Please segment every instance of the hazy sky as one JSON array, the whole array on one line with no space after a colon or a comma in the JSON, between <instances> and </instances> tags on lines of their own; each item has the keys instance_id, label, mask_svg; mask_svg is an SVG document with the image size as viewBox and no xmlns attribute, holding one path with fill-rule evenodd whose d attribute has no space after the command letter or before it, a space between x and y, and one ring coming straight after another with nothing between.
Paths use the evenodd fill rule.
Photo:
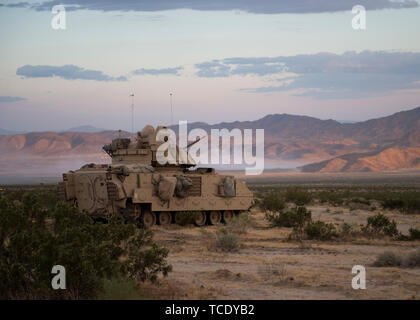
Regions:
<instances>
[{"instance_id":1,"label":"hazy sky","mask_svg":"<svg viewBox=\"0 0 420 320\"><path fill-rule=\"evenodd\" d=\"M57 130L87 124L110 129L131 129L129 93L135 93L135 125L140 130L146 123L170 123L169 93L173 92L174 120L215 122L257 119L271 113L289 113L341 120L364 120L420 106L420 7L416 1L367 0L259 0L235 0L109 1L105 0L19 1L0 1L0 128L12 130ZM51 27L52 5L62 3L66 6L66 30L55 30ZM366 6L366 30L353 30L351 8L359 3Z\"/></svg>"}]
</instances>

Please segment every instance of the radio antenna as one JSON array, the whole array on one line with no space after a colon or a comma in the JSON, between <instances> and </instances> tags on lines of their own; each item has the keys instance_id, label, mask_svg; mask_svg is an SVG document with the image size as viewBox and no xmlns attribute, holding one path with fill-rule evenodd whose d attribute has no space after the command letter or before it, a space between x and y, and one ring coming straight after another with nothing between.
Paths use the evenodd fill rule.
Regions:
<instances>
[{"instance_id":1,"label":"radio antenna","mask_svg":"<svg viewBox=\"0 0 420 320\"><path fill-rule=\"evenodd\" d=\"M131 132L134 133L134 93L132 93L128 96L131 98Z\"/></svg>"},{"instance_id":2,"label":"radio antenna","mask_svg":"<svg viewBox=\"0 0 420 320\"><path fill-rule=\"evenodd\" d=\"M171 92L170 95L170 99L171 115L171 120L170 124L172 127L173 123L173 102L172 98L173 94Z\"/></svg>"}]
</instances>

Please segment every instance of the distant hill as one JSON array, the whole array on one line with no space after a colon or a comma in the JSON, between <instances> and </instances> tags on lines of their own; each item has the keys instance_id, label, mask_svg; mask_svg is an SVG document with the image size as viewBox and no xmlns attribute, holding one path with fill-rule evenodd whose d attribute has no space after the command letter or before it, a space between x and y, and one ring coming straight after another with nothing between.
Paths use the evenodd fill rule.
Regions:
<instances>
[{"instance_id":1,"label":"distant hill","mask_svg":"<svg viewBox=\"0 0 420 320\"><path fill-rule=\"evenodd\" d=\"M7 135L20 134L24 132L22 131L14 131L0 128L0 135Z\"/></svg>"},{"instance_id":2,"label":"distant hill","mask_svg":"<svg viewBox=\"0 0 420 320\"><path fill-rule=\"evenodd\" d=\"M255 121L234 122L211 125L200 123L187 124L189 129L202 128L209 132L210 128L226 128L230 130L234 128L265 129L265 152L267 161L281 163L293 163L297 166L331 159L348 154L362 154L372 152L377 152L385 148L400 145L418 147L420 143L420 107L411 110L399 112L389 116L356 123L343 123L333 120L321 120L313 117L284 114L272 114Z\"/></svg>"},{"instance_id":3,"label":"distant hill","mask_svg":"<svg viewBox=\"0 0 420 320\"><path fill-rule=\"evenodd\" d=\"M400 138L387 144L389 146L382 148L380 147L373 151L364 153L351 153L323 161L302 166L302 171L307 172L333 172L356 171L388 171L406 169L420 169L420 128L415 128Z\"/></svg>"},{"instance_id":4,"label":"distant hill","mask_svg":"<svg viewBox=\"0 0 420 320\"><path fill-rule=\"evenodd\" d=\"M108 131L108 129L98 128L95 127L90 125L83 125L81 126L73 127L63 131L64 132L80 132L95 133L99 132Z\"/></svg>"},{"instance_id":5,"label":"distant hill","mask_svg":"<svg viewBox=\"0 0 420 320\"><path fill-rule=\"evenodd\" d=\"M391 171L407 169L414 170L420 170L420 148L392 147L382 150L368 153L356 154L348 154L331 159L316 163L309 164L302 167L302 171L307 172L361 172L384 171Z\"/></svg>"},{"instance_id":6,"label":"distant hill","mask_svg":"<svg viewBox=\"0 0 420 320\"><path fill-rule=\"evenodd\" d=\"M74 127L65 130L59 132L79 132L94 133L106 131L110 131L107 129L101 128L97 128L93 126L89 125L84 125L80 126ZM16 131L4 129L0 128L0 135L8 135L23 134L29 132L27 131Z\"/></svg>"},{"instance_id":7,"label":"distant hill","mask_svg":"<svg viewBox=\"0 0 420 320\"><path fill-rule=\"evenodd\" d=\"M33 132L25 134L12 135L4 136L0 136L0 147L9 157L23 154L27 157L31 155L47 157L56 156L79 156L97 154L102 152L102 146L118 136L125 137L130 137L130 133L123 131L120 133L117 131L103 131L99 133L75 132L64 132L60 133L52 132Z\"/></svg>"},{"instance_id":8,"label":"distant hill","mask_svg":"<svg viewBox=\"0 0 420 320\"><path fill-rule=\"evenodd\" d=\"M120 136L135 138L130 133L123 131L121 133L117 131L104 131L99 133L73 132L34 132L25 134L9 135L0 135L0 171L0 181L5 178L28 177L34 176L38 177L43 176L57 176L66 171L80 168L84 164L93 162L98 163L110 163L110 158L102 149L103 145Z\"/></svg>"},{"instance_id":9,"label":"distant hill","mask_svg":"<svg viewBox=\"0 0 420 320\"><path fill-rule=\"evenodd\" d=\"M390 116L353 123L343 123L333 120L322 120L307 116L301 116L285 114L276 114L268 115L256 121L249 121L225 123L210 125L201 122L188 124L189 128L199 127L204 129L215 128L238 128L242 129L246 128L253 129L261 128L265 130L266 135L270 138L275 138L277 141L287 139L301 140L300 139L313 141L326 142L334 140L350 139L357 142L370 143L385 143L394 141L416 130L420 130L420 107L396 113Z\"/></svg>"},{"instance_id":10,"label":"distant hill","mask_svg":"<svg viewBox=\"0 0 420 320\"><path fill-rule=\"evenodd\" d=\"M390 116L354 123L343 123L333 120L321 120L313 117L284 114L272 114L255 121L230 122L211 125L202 122L188 123L188 129L201 128L209 132L211 128L219 129L265 129L265 157L268 167L298 167L307 172L362 171L378 171L408 169L420 169L420 107L414 109L397 113ZM61 132L37 132L9 135L0 135L0 173L26 174L24 172L41 170L59 172L69 169L75 169L85 162L110 162L109 158L102 150L103 145L119 135L118 131L106 130L89 126L81 126ZM122 137L135 137L127 132L121 132Z\"/></svg>"}]
</instances>

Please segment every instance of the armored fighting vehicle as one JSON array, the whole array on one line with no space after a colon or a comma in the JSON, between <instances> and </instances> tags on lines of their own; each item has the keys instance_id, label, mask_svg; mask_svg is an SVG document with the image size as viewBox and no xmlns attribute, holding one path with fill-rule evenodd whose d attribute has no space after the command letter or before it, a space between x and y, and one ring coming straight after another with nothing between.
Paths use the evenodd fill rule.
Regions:
<instances>
[{"instance_id":1,"label":"armored fighting vehicle","mask_svg":"<svg viewBox=\"0 0 420 320\"><path fill-rule=\"evenodd\" d=\"M148 228L156 224L164 225L172 223L179 223L186 212L193 212L195 224L199 226L207 224L229 223L233 217L243 211L249 210L253 202L253 195L244 182L233 178L233 176L217 174L213 168L197 168L195 163L188 153L188 148L182 149L176 146L176 160L171 164L167 163L162 165L157 161L158 147L164 142L158 142L156 136L159 130L168 128L160 126L155 129L151 126L146 126L142 131L137 133L137 138L134 142L127 138L119 138L112 140L112 144L107 144L102 148L112 159L112 164L86 164L78 170L65 173L58 189L60 199L73 204L97 220L108 220L115 215L121 216L126 220L136 223L142 227ZM179 161L181 156L187 157L187 161Z\"/></svg>"}]
</instances>

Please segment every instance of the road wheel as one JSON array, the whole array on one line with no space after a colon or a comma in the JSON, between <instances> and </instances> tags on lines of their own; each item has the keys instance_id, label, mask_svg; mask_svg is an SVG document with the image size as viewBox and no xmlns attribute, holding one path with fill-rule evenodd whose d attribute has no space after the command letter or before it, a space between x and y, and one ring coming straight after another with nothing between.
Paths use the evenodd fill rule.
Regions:
<instances>
[{"instance_id":1,"label":"road wheel","mask_svg":"<svg viewBox=\"0 0 420 320\"><path fill-rule=\"evenodd\" d=\"M221 221L222 216L220 211L210 211L209 216L210 223L213 225L220 223Z\"/></svg>"},{"instance_id":2,"label":"road wheel","mask_svg":"<svg viewBox=\"0 0 420 320\"><path fill-rule=\"evenodd\" d=\"M159 225L167 225L171 223L171 216L170 212L160 212L158 216L158 219Z\"/></svg>"},{"instance_id":3,"label":"road wheel","mask_svg":"<svg viewBox=\"0 0 420 320\"><path fill-rule=\"evenodd\" d=\"M141 218L142 222L142 223L145 228L149 228L155 225L156 223L156 217L154 213L149 211L144 211Z\"/></svg>"},{"instance_id":4,"label":"road wheel","mask_svg":"<svg viewBox=\"0 0 420 320\"><path fill-rule=\"evenodd\" d=\"M197 226L201 226L205 225L207 219L206 218L206 213L202 211L200 211L196 213L195 222L195 223Z\"/></svg>"},{"instance_id":5,"label":"road wheel","mask_svg":"<svg viewBox=\"0 0 420 320\"><path fill-rule=\"evenodd\" d=\"M234 212L228 210L223 212L223 221L227 224L231 222L234 216Z\"/></svg>"},{"instance_id":6,"label":"road wheel","mask_svg":"<svg viewBox=\"0 0 420 320\"><path fill-rule=\"evenodd\" d=\"M180 225L183 219L182 218L182 212L174 212L174 219L173 217L175 224L176 224Z\"/></svg>"}]
</instances>

